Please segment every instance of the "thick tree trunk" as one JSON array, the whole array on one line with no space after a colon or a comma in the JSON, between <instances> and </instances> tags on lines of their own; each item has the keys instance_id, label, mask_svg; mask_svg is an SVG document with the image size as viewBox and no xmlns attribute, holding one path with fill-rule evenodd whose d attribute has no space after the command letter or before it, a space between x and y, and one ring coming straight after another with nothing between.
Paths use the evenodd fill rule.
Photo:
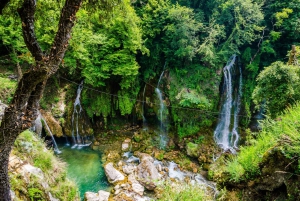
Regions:
<instances>
[{"instance_id":1,"label":"thick tree trunk","mask_svg":"<svg viewBox=\"0 0 300 201\"><path fill-rule=\"evenodd\" d=\"M18 10L22 23L23 36L25 43L33 56L35 58L36 64L32 69L24 74L19 82L11 104L6 108L3 119L0 126L0 201L11 201L8 173L8 165L9 155L16 139L21 132L31 127L33 122L36 118L40 100L48 78L56 72L63 58L68 45L72 28L76 19L76 14L80 7L83 0L67 0L63 9L62 9L59 23L59 27L49 55L45 55L42 51L35 36L34 25L34 16L36 1L34 0L24 0L23 6Z\"/></svg>"}]
</instances>

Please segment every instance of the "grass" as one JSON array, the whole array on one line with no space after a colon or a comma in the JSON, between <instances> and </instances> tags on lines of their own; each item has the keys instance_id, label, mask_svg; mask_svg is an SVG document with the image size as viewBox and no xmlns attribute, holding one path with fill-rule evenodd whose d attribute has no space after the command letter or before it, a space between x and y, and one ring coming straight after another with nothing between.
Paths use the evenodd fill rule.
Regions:
<instances>
[{"instance_id":1,"label":"grass","mask_svg":"<svg viewBox=\"0 0 300 201\"><path fill-rule=\"evenodd\" d=\"M5 103L7 104L8 103L12 100L13 94L15 90L17 83L17 82L8 78L2 77L0 75L0 84L1 82L0 89L0 100Z\"/></svg>"},{"instance_id":2,"label":"grass","mask_svg":"<svg viewBox=\"0 0 300 201\"><path fill-rule=\"evenodd\" d=\"M214 200L212 197L203 186L187 184L186 184L166 183L164 187L163 186L163 191L160 199L158 200L163 201L207 201Z\"/></svg>"},{"instance_id":3,"label":"grass","mask_svg":"<svg viewBox=\"0 0 300 201\"><path fill-rule=\"evenodd\" d=\"M247 146L241 147L240 151L237 156L232 157L225 162L224 172L229 174L230 180L237 182L250 179L260 174L260 170L259 165L268 154L272 150L276 148L282 152L286 158L292 159L300 157L300 105L296 104L295 106L285 111L284 114L276 118L276 120L267 119L262 122L262 131L257 135L256 139L251 139L251 145Z\"/></svg>"},{"instance_id":4,"label":"grass","mask_svg":"<svg viewBox=\"0 0 300 201\"><path fill-rule=\"evenodd\" d=\"M52 150L46 149L44 142L34 133L27 130L20 134L15 142L15 146L12 152L15 155L25 162L30 164L36 167L41 169L44 175L43 182L46 182L50 188L48 189L54 197L60 200L72 201L79 200L79 196L78 189L74 182L67 179L66 174L66 164L58 159L54 154ZM13 172L10 172L10 178L11 188L15 191L20 192L30 198L36 200L36 196L40 196L43 201L44 190L39 179L34 177L30 177L30 185L26 184L23 177Z\"/></svg>"}]
</instances>

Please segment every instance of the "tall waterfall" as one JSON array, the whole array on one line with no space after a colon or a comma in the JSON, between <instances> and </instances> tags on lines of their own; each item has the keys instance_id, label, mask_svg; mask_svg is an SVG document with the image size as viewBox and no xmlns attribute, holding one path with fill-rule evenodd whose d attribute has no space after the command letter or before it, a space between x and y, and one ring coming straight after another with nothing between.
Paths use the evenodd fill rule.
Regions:
<instances>
[{"instance_id":1,"label":"tall waterfall","mask_svg":"<svg viewBox=\"0 0 300 201\"><path fill-rule=\"evenodd\" d=\"M241 100L242 92L242 76L241 67L240 63L238 66L240 76L239 77L238 87L238 91L234 90L234 84L235 78L234 65L236 61L236 55L233 55L229 60L226 65L223 69L224 77L224 92L225 96L223 99L223 103L221 111L219 118L219 122L214 132L214 138L216 142L224 151L228 150L234 153L237 146L239 137L238 130L238 117L240 109ZM233 125L231 124L233 120Z\"/></svg>"},{"instance_id":2,"label":"tall waterfall","mask_svg":"<svg viewBox=\"0 0 300 201\"><path fill-rule=\"evenodd\" d=\"M80 100L81 92L83 88L83 80L80 85L79 84L77 91L77 95L74 104L74 108L72 118L72 138L74 143L73 147L84 144L84 140L83 139L80 135L79 133L78 122L80 115L80 114L82 111L81 103ZM74 130L76 130L76 136L75 138ZM74 119L75 121L75 126L74 123Z\"/></svg>"},{"instance_id":3,"label":"tall waterfall","mask_svg":"<svg viewBox=\"0 0 300 201\"><path fill-rule=\"evenodd\" d=\"M54 147L54 152L58 154L62 153L61 152L58 147L54 137L46 121L40 113L38 117L39 118L44 122L46 128L52 139L52 140Z\"/></svg>"},{"instance_id":4,"label":"tall waterfall","mask_svg":"<svg viewBox=\"0 0 300 201\"><path fill-rule=\"evenodd\" d=\"M159 100L159 107L160 105L159 111L160 129L160 148L163 149L166 147L167 143L167 134L164 127L164 115L166 115L165 106L163 101L162 94L159 88L160 84L160 82L164 73L164 68L165 70L166 63L165 63L163 71L160 76L160 77L158 81L157 88L156 87L155 91Z\"/></svg>"}]
</instances>

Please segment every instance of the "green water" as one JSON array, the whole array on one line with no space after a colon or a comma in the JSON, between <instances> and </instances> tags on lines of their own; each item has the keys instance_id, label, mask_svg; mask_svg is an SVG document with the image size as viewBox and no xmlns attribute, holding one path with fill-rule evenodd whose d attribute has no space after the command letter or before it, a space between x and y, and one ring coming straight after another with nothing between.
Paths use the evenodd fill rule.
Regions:
<instances>
[{"instance_id":1,"label":"green water","mask_svg":"<svg viewBox=\"0 0 300 201\"><path fill-rule=\"evenodd\" d=\"M97 192L100 190L104 190L108 189L108 183L104 171L101 161L101 153L93 150L88 147L82 147L81 149L75 148L72 149L70 146L59 146L59 150L63 152L58 156L65 161L68 165L68 171L67 176L76 182L79 188L81 198L84 198L84 193L88 191L93 192Z\"/></svg>"}]
</instances>

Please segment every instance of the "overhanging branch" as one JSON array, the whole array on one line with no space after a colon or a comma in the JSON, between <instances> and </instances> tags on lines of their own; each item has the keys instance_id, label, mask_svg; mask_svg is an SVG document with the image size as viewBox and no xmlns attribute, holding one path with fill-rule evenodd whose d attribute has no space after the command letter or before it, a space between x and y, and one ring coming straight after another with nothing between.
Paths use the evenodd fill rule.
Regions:
<instances>
[{"instance_id":1,"label":"overhanging branch","mask_svg":"<svg viewBox=\"0 0 300 201\"><path fill-rule=\"evenodd\" d=\"M63 58L68 46L68 43L71 37L71 30L74 25L76 18L76 14L79 9L81 5L83 0L66 0L66 2L62 10L59 22L58 30L53 43L50 53L50 57L49 59L51 68L50 71L51 74L55 73L59 66Z\"/></svg>"},{"instance_id":2,"label":"overhanging branch","mask_svg":"<svg viewBox=\"0 0 300 201\"><path fill-rule=\"evenodd\" d=\"M34 15L36 8L36 1L34 0L24 0L24 2L22 6L18 11L19 14L22 22L22 27L23 37L26 45L29 50L37 62L42 60L44 55L39 45L35 34L34 25Z\"/></svg>"}]
</instances>

